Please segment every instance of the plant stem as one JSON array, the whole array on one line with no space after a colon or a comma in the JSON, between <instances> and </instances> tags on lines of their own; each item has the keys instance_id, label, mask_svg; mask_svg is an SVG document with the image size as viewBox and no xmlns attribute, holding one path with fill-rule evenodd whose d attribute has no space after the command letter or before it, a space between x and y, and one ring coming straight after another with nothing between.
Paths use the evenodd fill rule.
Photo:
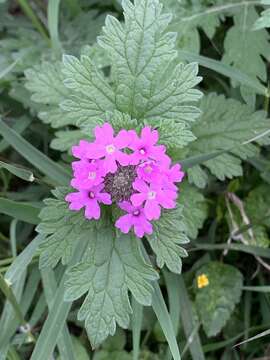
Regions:
<instances>
[{"instance_id":1,"label":"plant stem","mask_svg":"<svg viewBox=\"0 0 270 360\"><path fill-rule=\"evenodd\" d=\"M48 35L47 31L42 24L36 15L33 10L28 3L28 1L26 0L18 0L19 3L21 7L24 12L31 20L33 24L46 41L50 44L50 39Z\"/></svg>"}]
</instances>

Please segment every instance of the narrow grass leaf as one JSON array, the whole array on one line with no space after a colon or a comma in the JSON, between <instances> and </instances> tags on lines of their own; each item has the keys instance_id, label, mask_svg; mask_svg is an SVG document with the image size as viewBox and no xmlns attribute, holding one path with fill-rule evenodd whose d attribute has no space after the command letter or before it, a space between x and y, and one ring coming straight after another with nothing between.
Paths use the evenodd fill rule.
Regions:
<instances>
[{"instance_id":1,"label":"narrow grass leaf","mask_svg":"<svg viewBox=\"0 0 270 360\"><path fill-rule=\"evenodd\" d=\"M180 294L179 298L180 302L180 306L183 311L181 311L181 318L183 327L186 337L188 341L189 349L193 360L205 360L204 353L202 347L201 341L198 332L198 328L195 332L196 326L194 316L192 312L192 305L189 299L188 293L182 276L179 276L178 279Z\"/></svg>"},{"instance_id":2,"label":"narrow grass leaf","mask_svg":"<svg viewBox=\"0 0 270 360\"><path fill-rule=\"evenodd\" d=\"M212 251L219 250L230 250L244 252L252 255L257 256L268 258L270 259L270 250L269 248L265 248L247 245L239 244L226 244L228 243L222 244L209 244L207 243L201 244L196 243L198 244L195 244L196 248L196 250L208 250ZM193 251L192 249L188 251Z\"/></svg>"},{"instance_id":3,"label":"narrow grass leaf","mask_svg":"<svg viewBox=\"0 0 270 360\"><path fill-rule=\"evenodd\" d=\"M15 122L13 126L13 130L17 133L20 134L25 130L26 130L29 125L31 124L32 120L33 119L28 117L24 116L20 118L19 119L19 120ZM0 153L7 149L10 145L5 139L4 139L0 141Z\"/></svg>"},{"instance_id":4,"label":"narrow grass leaf","mask_svg":"<svg viewBox=\"0 0 270 360\"><path fill-rule=\"evenodd\" d=\"M57 290L57 283L55 278L54 271L50 269L41 269L42 282L46 300L50 311L52 308L54 296ZM64 324L63 328L59 335L57 343L58 349L62 359L69 360L75 360L74 351L72 341L68 328L66 324Z\"/></svg>"},{"instance_id":5,"label":"narrow grass leaf","mask_svg":"<svg viewBox=\"0 0 270 360\"><path fill-rule=\"evenodd\" d=\"M139 360L140 348L140 343L141 333L143 318L143 306L136 301L134 297L132 297L132 307L133 311L132 320L132 330L133 350L133 360Z\"/></svg>"},{"instance_id":6,"label":"narrow grass leaf","mask_svg":"<svg viewBox=\"0 0 270 360\"><path fill-rule=\"evenodd\" d=\"M68 185L70 178L70 173L58 164L53 161L46 156L28 142L17 133L13 129L8 126L0 119L0 133L9 144L16 150L27 160L44 174L48 176L51 180L57 184L64 185Z\"/></svg>"},{"instance_id":7,"label":"narrow grass leaf","mask_svg":"<svg viewBox=\"0 0 270 360\"><path fill-rule=\"evenodd\" d=\"M256 91L256 93L266 96L269 96L268 89L257 81L251 78L247 75L236 69L219 61L203 56L183 50L179 50L178 52L181 58L185 59L185 60L193 62L193 61L197 62L202 66L206 68L210 69L234 80L238 81L241 85L245 85Z\"/></svg>"},{"instance_id":8,"label":"narrow grass leaf","mask_svg":"<svg viewBox=\"0 0 270 360\"><path fill-rule=\"evenodd\" d=\"M152 304L153 309L156 315L165 336L171 351L174 360L181 360L181 358L172 322L166 306L165 300L164 299L160 288L157 282L153 283L154 289Z\"/></svg>"},{"instance_id":9,"label":"narrow grass leaf","mask_svg":"<svg viewBox=\"0 0 270 360\"><path fill-rule=\"evenodd\" d=\"M10 172L12 174L26 181L32 182L35 180L34 176L32 172L26 169L10 164L0 161L0 168L3 168Z\"/></svg>"},{"instance_id":10,"label":"narrow grass leaf","mask_svg":"<svg viewBox=\"0 0 270 360\"><path fill-rule=\"evenodd\" d=\"M37 224L41 221L38 217L38 215L40 211L40 207L37 207L29 203L19 202L3 198L0 198L0 213L8 215L22 221L32 224Z\"/></svg>"},{"instance_id":11,"label":"narrow grass leaf","mask_svg":"<svg viewBox=\"0 0 270 360\"><path fill-rule=\"evenodd\" d=\"M270 291L270 286L244 286L242 289L245 291L260 292L265 293L269 293Z\"/></svg>"},{"instance_id":12,"label":"narrow grass leaf","mask_svg":"<svg viewBox=\"0 0 270 360\"><path fill-rule=\"evenodd\" d=\"M43 241L44 237L43 235L37 235L25 248L16 258L13 262L8 271L6 272L5 277L6 281L12 284L18 280L19 275L26 270L28 266L32 260L38 248L42 241Z\"/></svg>"},{"instance_id":13,"label":"narrow grass leaf","mask_svg":"<svg viewBox=\"0 0 270 360\"><path fill-rule=\"evenodd\" d=\"M266 336L270 335L270 329L267 330L250 338L235 345L232 347L237 347L244 344L258 339Z\"/></svg>"},{"instance_id":14,"label":"narrow grass leaf","mask_svg":"<svg viewBox=\"0 0 270 360\"><path fill-rule=\"evenodd\" d=\"M58 337L62 330L72 305L72 302L64 303L64 291L66 279L66 275L65 273L61 280L57 290L55 293L54 301L48 316L44 324L33 352L30 360L39 360L50 359L53 352L58 339ZM71 266L79 262L86 248L87 244L78 243L73 258L71 262Z\"/></svg>"},{"instance_id":15,"label":"narrow grass leaf","mask_svg":"<svg viewBox=\"0 0 270 360\"><path fill-rule=\"evenodd\" d=\"M59 34L58 30L59 24L59 16L60 0L49 0L48 5L48 25L52 46L53 50L55 54L55 55L59 56L61 53L61 44L59 38Z\"/></svg>"}]
</instances>

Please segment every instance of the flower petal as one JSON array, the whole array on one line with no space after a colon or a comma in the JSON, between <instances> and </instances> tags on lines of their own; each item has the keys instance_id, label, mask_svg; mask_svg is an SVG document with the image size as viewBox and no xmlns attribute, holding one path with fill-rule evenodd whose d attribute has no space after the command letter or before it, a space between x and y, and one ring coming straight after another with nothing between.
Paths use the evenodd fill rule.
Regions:
<instances>
[{"instance_id":1,"label":"flower petal","mask_svg":"<svg viewBox=\"0 0 270 360\"><path fill-rule=\"evenodd\" d=\"M156 220L160 218L161 213L161 209L157 201L151 201L147 200L144 208L145 214L148 220Z\"/></svg>"},{"instance_id":2,"label":"flower petal","mask_svg":"<svg viewBox=\"0 0 270 360\"><path fill-rule=\"evenodd\" d=\"M115 226L120 229L123 233L128 233L132 226L132 215L128 214L122 216L116 221Z\"/></svg>"},{"instance_id":3,"label":"flower petal","mask_svg":"<svg viewBox=\"0 0 270 360\"><path fill-rule=\"evenodd\" d=\"M146 194L139 193L137 194L133 194L131 197L131 201L134 206L141 206L146 199Z\"/></svg>"}]
</instances>

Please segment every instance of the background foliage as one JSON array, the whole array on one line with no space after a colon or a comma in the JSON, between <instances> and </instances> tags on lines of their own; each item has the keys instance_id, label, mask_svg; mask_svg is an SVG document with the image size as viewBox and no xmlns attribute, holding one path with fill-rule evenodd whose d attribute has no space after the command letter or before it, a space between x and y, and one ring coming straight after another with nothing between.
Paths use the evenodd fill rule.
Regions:
<instances>
[{"instance_id":1,"label":"background foliage","mask_svg":"<svg viewBox=\"0 0 270 360\"><path fill-rule=\"evenodd\" d=\"M257 359L270 356L269 239L270 217L269 92L268 80L270 0L138 0L134 2L113 0L69 0L63 1L1 0L0 5L0 225L0 359L132 360L207 359ZM116 130L136 128L149 124L159 129L161 142L166 144L173 159L182 162L187 175L180 192L178 209L164 214L155 227L155 233L141 244L131 236L117 237L104 217L96 225L68 209L63 196L69 191L70 165L70 147L81 139L90 139L93 127L108 120Z\"/></svg>"}]
</instances>

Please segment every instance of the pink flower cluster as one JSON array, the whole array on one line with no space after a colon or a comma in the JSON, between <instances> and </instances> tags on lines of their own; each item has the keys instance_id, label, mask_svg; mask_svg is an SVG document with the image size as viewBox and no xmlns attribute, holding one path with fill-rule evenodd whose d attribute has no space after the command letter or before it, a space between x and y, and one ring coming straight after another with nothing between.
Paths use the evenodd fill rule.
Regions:
<instances>
[{"instance_id":1,"label":"pink flower cluster","mask_svg":"<svg viewBox=\"0 0 270 360\"><path fill-rule=\"evenodd\" d=\"M158 220L161 215L161 208L168 209L175 208L178 190L176 183L181 182L184 176L179 164L171 166L171 160L166 153L166 146L157 144L158 140L158 131L147 126L142 129L140 137L134 130L127 131L122 129L115 137L113 128L108 122L95 128L95 141L91 143L84 140L72 148L72 153L79 160L72 163L74 177L71 181L71 186L79 191L67 194L66 199L71 210L78 211L85 207L85 218L90 219L99 219L101 215L100 204L110 205L114 202L126 213L117 220L115 224L123 233L127 233L133 228L136 235L142 237L153 232L152 220Z\"/></svg>"}]
</instances>

